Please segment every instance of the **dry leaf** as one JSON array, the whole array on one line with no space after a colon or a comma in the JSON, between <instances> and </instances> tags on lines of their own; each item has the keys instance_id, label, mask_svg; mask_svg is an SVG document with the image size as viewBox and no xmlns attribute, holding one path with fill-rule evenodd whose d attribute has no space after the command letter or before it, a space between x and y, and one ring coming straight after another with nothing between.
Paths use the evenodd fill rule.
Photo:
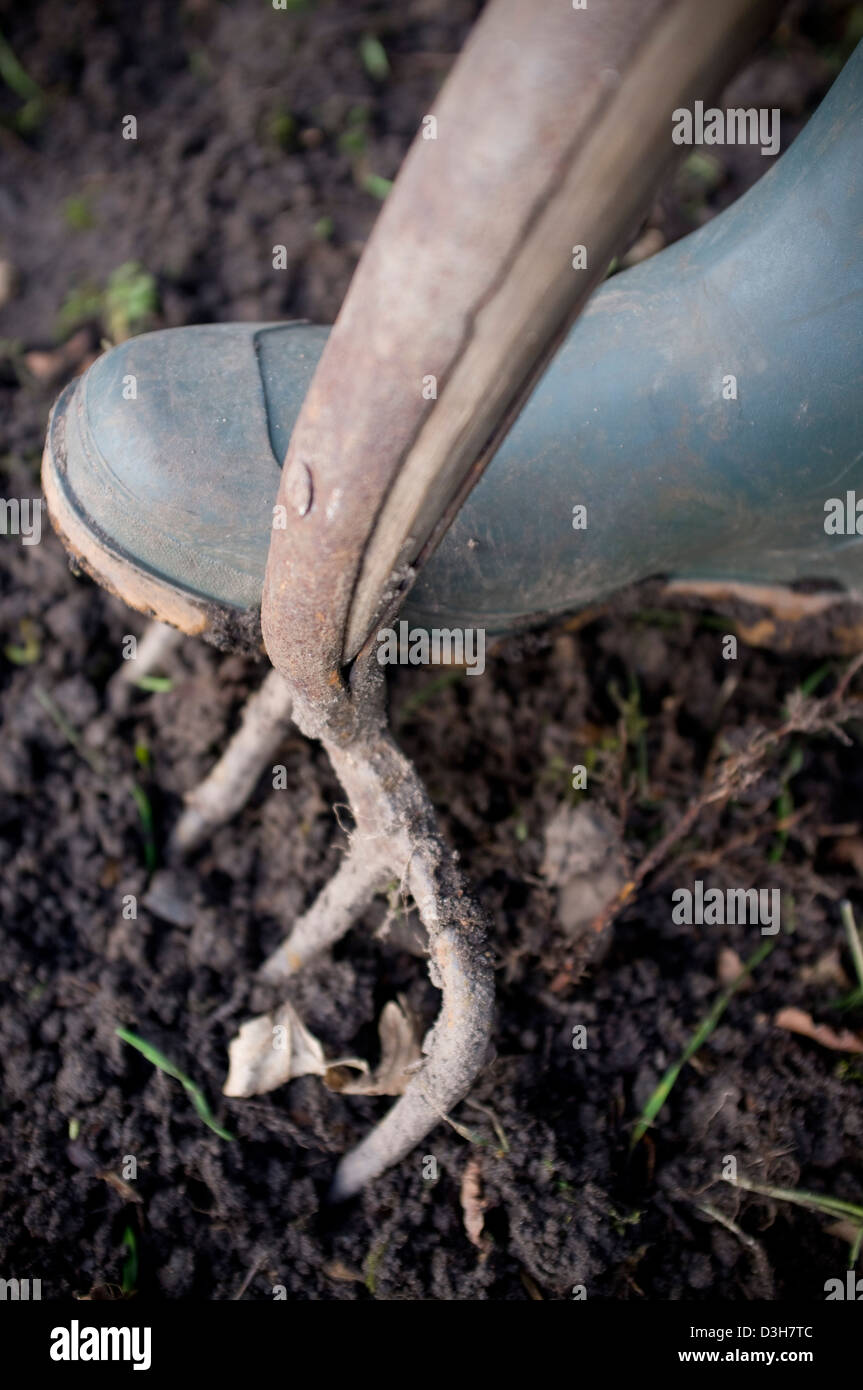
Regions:
<instances>
[{"instance_id":1,"label":"dry leaf","mask_svg":"<svg viewBox=\"0 0 863 1390\"><path fill-rule=\"evenodd\" d=\"M599 808L585 803L575 807L564 804L546 825L544 853L540 874L549 885L558 889L558 919L569 936L577 936L620 890L626 879L619 829L610 816Z\"/></svg>"},{"instance_id":2,"label":"dry leaf","mask_svg":"<svg viewBox=\"0 0 863 1390\"><path fill-rule=\"evenodd\" d=\"M543 1295L535 1281L525 1269L521 1268L519 1272L522 1283L531 1299L535 1301L544 1301Z\"/></svg>"},{"instance_id":3,"label":"dry leaf","mask_svg":"<svg viewBox=\"0 0 863 1390\"><path fill-rule=\"evenodd\" d=\"M863 1054L863 1039L849 1030L837 1031L824 1024L816 1024L809 1014L799 1008L788 1007L779 1011L774 1020L776 1026L806 1037L829 1049Z\"/></svg>"},{"instance_id":4,"label":"dry leaf","mask_svg":"<svg viewBox=\"0 0 863 1390\"><path fill-rule=\"evenodd\" d=\"M364 1275L352 1269L341 1261L336 1259L323 1266L323 1272L328 1278L342 1282L364 1282Z\"/></svg>"},{"instance_id":5,"label":"dry leaf","mask_svg":"<svg viewBox=\"0 0 863 1390\"><path fill-rule=\"evenodd\" d=\"M23 359L29 371L42 383L49 384L75 368L81 370L92 363L96 356L90 349L90 336L87 329L80 329L67 342L52 350L32 350L25 353Z\"/></svg>"},{"instance_id":6,"label":"dry leaf","mask_svg":"<svg viewBox=\"0 0 863 1390\"><path fill-rule=\"evenodd\" d=\"M272 1013L260 1016L244 1024L229 1046L229 1073L223 1089L223 1095L242 1098L266 1093L294 1078L311 1074L323 1076L329 1067L350 1066L367 1071L367 1063L351 1057L327 1062L321 1043L305 1026L290 1003L286 1003Z\"/></svg>"},{"instance_id":7,"label":"dry leaf","mask_svg":"<svg viewBox=\"0 0 863 1390\"><path fill-rule=\"evenodd\" d=\"M117 1192L124 1201L141 1205L145 1199L114 1171L104 1171L99 1176Z\"/></svg>"},{"instance_id":8,"label":"dry leaf","mask_svg":"<svg viewBox=\"0 0 863 1390\"><path fill-rule=\"evenodd\" d=\"M488 1238L484 1236L484 1215L486 1203L482 1194L481 1165L479 1157L475 1155L469 1158L463 1174L460 1191L460 1200L464 1216L464 1228L472 1244L486 1255L488 1248Z\"/></svg>"},{"instance_id":9,"label":"dry leaf","mask_svg":"<svg viewBox=\"0 0 863 1390\"><path fill-rule=\"evenodd\" d=\"M854 1245L859 1236L860 1230L859 1225L852 1221L847 1219L842 1219L826 1228L826 1234L836 1237L845 1241L850 1245Z\"/></svg>"},{"instance_id":10,"label":"dry leaf","mask_svg":"<svg viewBox=\"0 0 863 1390\"><path fill-rule=\"evenodd\" d=\"M811 965L802 967L799 972L801 982L818 986L833 986L844 992L850 990L851 983L842 966L838 948L831 948L826 951Z\"/></svg>"},{"instance_id":11,"label":"dry leaf","mask_svg":"<svg viewBox=\"0 0 863 1390\"><path fill-rule=\"evenodd\" d=\"M859 835L838 839L834 844L830 857L837 862L850 865L859 877L863 877L863 839Z\"/></svg>"},{"instance_id":12,"label":"dry leaf","mask_svg":"<svg viewBox=\"0 0 863 1390\"><path fill-rule=\"evenodd\" d=\"M403 1093L422 1055L421 1041L416 1022L402 999L388 1002L382 1010L378 1024L381 1052L380 1062L374 1072L356 1077L343 1078L336 1070L338 1063L331 1064L323 1078L329 1089L352 1095L399 1095Z\"/></svg>"}]
</instances>

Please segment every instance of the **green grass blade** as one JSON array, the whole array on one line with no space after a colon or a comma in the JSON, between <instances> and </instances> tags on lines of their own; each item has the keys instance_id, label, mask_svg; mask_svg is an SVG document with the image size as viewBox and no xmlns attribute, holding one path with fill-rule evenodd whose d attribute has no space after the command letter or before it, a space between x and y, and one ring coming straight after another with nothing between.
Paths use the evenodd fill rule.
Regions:
<instances>
[{"instance_id":1,"label":"green grass blade","mask_svg":"<svg viewBox=\"0 0 863 1390\"><path fill-rule=\"evenodd\" d=\"M23 101L44 101L44 94L41 89L25 70L19 61L10 45L3 35L0 35L0 78L11 91Z\"/></svg>"},{"instance_id":2,"label":"green grass blade","mask_svg":"<svg viewBox=\"0 0 863 1390\"><path fill-rule=\"evenodd\" d=\"M151 873L155 871L158 861L158 857L154 827L154 820L151 803L147 794L140 784L133 780L130 785L131 793L135 803L142 826L144 835L144 843L145 863L147 870Z\"/></svg>"},{"instance_id":3,"label":"green grass blade","mask_svg":"<svg viewBox=\"0 0 863 1390\"><path fill-rule=\"evenodd\" d=\"M726 1179L732 1185L773 1200L795 1205L822 1215L849 1220L859 1228L850 1249L849 1267L855 1266L863 1240L863 1206L830 1196L803 1190L777 1188L738 1177L734 1179Z\"/></svg>"},{"instance_id":4,"label":"green grass blade","mask_svg":"<svg viewBox=\"0 0 863 1390\"><path fill-rule=\"evenodd\" d=\"M644 1107L634 1129L630 1144L631 1149L636 1146L653 1123L664 1106L672 1089L684 1067L698 1051L716 1028L728 1004L741 985L752 972L771 952L776 944L773 939L762 943L745 963L738 978L720 994L706 1017L691 1038L679 1059L668 1068Z\"/></svg>"},{"instance_id":5,"label":"green grass blade","mask_svg":"<svg viewBox=\"0 0 863 1390\"><path fill-rule=\"evenodd\" d=\"M102 771L101 762L95 753L85 745L80 735L67 719L51 696L40 685L34 685L33 691L35 698L61 733L78 754L97 774L101 775Z\"/></svg>"},{"instance_id":6,"label":"green grass blade","mask_svg":"<svg viewBox=\"0 0 863 1390\"><path fill-rule=\"evenodd\" d=\"M136 688L149 693L162 693L171 691L173 687L173 678L155 675L147 675L141 677L134 682Z\"/></svg>"},{"instance_id":7,"label":"green grass blade","mask_svg":"<svg viewBox=\"0 0 863 1390\"><path fill-rule=\"evenodd\" d=\"M136 1236L131 1227L126 1226L123 1236L122 1244L126 1254L123 1262L121 1287L124 1295L130 1296L136 1292L138 1279L139 1265Z\"/></svg>"},{"instance_id":8,"label":"green grass blade","mask_svg":"<svg viewBox=\"0 0 863 1390\"><path fill-rule=\"evenodd\" d=\"M119 1027L115 1031L118 1037L141 1053L153 1066L180 1082L190 1097L197 1113L203 1122L220 1137L227 1141L233 1141L235 1136L217 1123L202 1090L166 1056L144 1039L127 1029Z\"/></svg>"},{"instance_id":9,"label":"green grass blade","mask_svg":"<svg viewBox=\"0 0 863 1390\"><path fill-rule=\"evenodd\" d=\"M361 60L366 71L372 79L378 82L384 82L390 73L390 67L386 51L378 38L367 33L361 40L359 49Z\"/></svg>"},{"instance_id":10,"label":"green grass blade","mask_svg":"<svg viewBox=\"0 0 863 1390\"><path fill-rule=\"evenodd\" d=\"M397 712L398 721L403 722L410 718L422 707L445 689L461 681L465 674L465 669L462 665L446 671L429 681L420 689L403 701Z\"/></svg>"}]
</instances>

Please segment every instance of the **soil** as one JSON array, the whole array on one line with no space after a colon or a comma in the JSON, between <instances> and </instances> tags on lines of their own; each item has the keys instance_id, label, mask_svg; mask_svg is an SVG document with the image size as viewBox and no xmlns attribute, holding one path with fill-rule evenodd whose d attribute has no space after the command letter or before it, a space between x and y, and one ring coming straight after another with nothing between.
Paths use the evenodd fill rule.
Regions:
<instances>
[{"instance_id":1,"label":"soil","mask_svg":"<svg viewBox=\"0 0 863 1390\"><path fill-rule=\"evenodd\" d=\"M322 1204L336 1159L384 1110L387 1100L338 1096L309 1076L253 1102L222 1099L227 1043L250 1010L251 974L336 866L344 847L339 789L322 753L298 734L285 741L286 790L264 777L250 805L180 872L164 869L164 845L187 791L210 767L265 666L186 638L164 669L171 688L137 694L125 714L110 710L105 687L141 619L71 569L48 528L39 546L5 539L0 555L2 859L0 1273L42 1279L43 1298L120 1296L129 1229L138 1249L137 1298L268 1299L277 1284L293 1299L565 1299L581 1284L592 1299L822 1299L825 1279L843 1276L849 1247L824 1216L718 1182L729 1155L748 1180L863 1201L861 1061L776 1027L777 1011L795 1005L834 1027L862 1028L863 1016L833 1006L854 984L836 905L847 894L863 913L862 726L785 741L739 800L704 814L618 917L606 952L579 981L559 983L574 944L565 888L544 870L546 827L566 804L579 811L570 770L600 748L588 800L630 870L697 796L714 761L759 725L779 725L788 696L815 672L820 696L833 688L843 662L742 648L730 674L715 613L654 611L637 604L498 649L481 680L399 670L392 679L393 722L441 812L444 829L492 916L498 968L496 1057L465 1104L419 1150L343 1210ZM464 0L298 5L279 13L258 2L39 0L25 10L0 0L0 31L47 100L33 128L20 128L21 95L0 84L0 257L14 268L0 327L0 440L6 497L35 496L47 409L61 382L99 347L99 310L72 314L68 298L135 260L157 281L153 327L232 318L334 317L379 206L367 180L392 178L478 7ZM379 937L383 906L290 990L293 1003L330 1052L375 1056L380 1009L399 994L427 1021L438 999L398 929ZM718 998L720 952L747 958L763 939L752 926L674 926L670 893L700 877L708 887L781 887L784 931L676 1083L650 1134L630 1154L630 1135L643 1105ZM860 7L798 3L734 89L783 108L783 149L831 83ZM668 182L650 222L669 241L737 196L766 167L761 155L728 148L705 185L697 169ZM204 1090L233 1143L206 1128L181 1087L115 1036L122 1025L162 1050ZM480 1174L485 1235L472 1244L460 1197L466 1167ZM375 80L358 52L365 34L381 38L391 73ZM273 244L288 247L289 270L272 272ZM118 136L125 114L137 113L138 141ZM587 1025L587 1048L573 1048L576 1025Z\"/></svg>"}]
</instances>

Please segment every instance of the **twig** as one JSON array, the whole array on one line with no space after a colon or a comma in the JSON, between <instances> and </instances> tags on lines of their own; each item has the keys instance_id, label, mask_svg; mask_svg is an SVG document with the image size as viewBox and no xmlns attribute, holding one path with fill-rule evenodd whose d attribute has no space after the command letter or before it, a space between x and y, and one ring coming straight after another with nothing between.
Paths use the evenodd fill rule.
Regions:
<instances>
[{"instance_id":1,"label":"twig","mask_svg":"<svg viewBox=\"0 0 863 1390\"><path fill-rule=\"evenodd\" d=\"M732 1219L728 1217L717 1208L708 1203L698 1203L696 1208L715 1221L737 1237L744 1246L754 1253L760 1249L758 1242L739 1227Z\"/></svg>"},{"instance_id":2,"label":"twig","mask_svg":"<svg viewBox=\"0 0 863 1390\"><path fill-rule=\"evenodd\" d=\"M256 1276L260 1269L265 1257L263 1254L257 1254L240 1287L233 1297L233 1301L237 1301L241 1300L253 1280Z\"/></svg>"},{"instance_id":3,"label":"twig","mask_svg":"<svg viewBox=\"0 0 863 1390\"><path fill-rule=\"evenodd\" d=\"M859 987L863 992L863 948L857 928L851 904L847 899L840 902L840 914L846 933Z\"/></svg>"},{"instance_id":4,"label":"twig","mask_svg":"<svg viewBox=\"0 0 863 1390\"><path fill-rule=\"evenodd\" d=\"M707 789L691 802L675 826L665 834L640 862L630 877L615 896L592 921L586 935L588 945L565 961L551 985L553 992L561 992L575 982L608 929L624 907L630 902L647 877L664 862L672 848L689 833L708 806L723 807L729 799L754 784L763 773L763 762L767 753L793 733L830 732L847 744L849 740L838 724L854 717L858 711L846 705L846 695L851 682L863 664L863 651L849 665L834 692L820 700L808 699L797 691L788 699L787 719L773 730L759 729L741 750L725 759Z\"/></svg>"}]
</instances>

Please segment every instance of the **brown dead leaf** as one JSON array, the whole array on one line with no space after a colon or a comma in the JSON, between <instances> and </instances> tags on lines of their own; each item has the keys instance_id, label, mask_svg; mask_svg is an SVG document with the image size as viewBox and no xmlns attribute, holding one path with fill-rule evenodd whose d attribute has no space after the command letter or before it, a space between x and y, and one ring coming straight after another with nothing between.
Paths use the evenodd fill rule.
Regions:
<instances>
[{"instance_id":1,"label":"brown dead leaf","mask_svg":"<svg viewBox=\"0 0 863 1390\"><path fill-rule=\"evenodd\" d=\"M863 838L858 836L838 838L833 846L830 857L838 863L849 865L859 877L863 878Z\"/></svg>"},{"instance_id":2,"label":"brown dead leaf","mask_svg":"<svg viewBox=\"0 0 863 1390\"><path fill-rule=\"evenodd\" d=\"M416 1021L403 1000L387 1002L382 1011L378 1025L381 1051L380 1061L374 1072L356 1077L348 1077L339 1072L335 1063L330 1066L324 1076L324 1082L329 1089L352 1095L399 1095L403 1093L422 1055L421 1038Z\"/></svg>"},{"instance_id":3,"label":"brown dead leaf","mask_svg":"<svg viewBox=\"0 0 863 1390\"><path fill-rule=\"evenodd\" d=\"M827 1234L845 1241L850 1245L854 1245L859 1236L860 1228L855 1222L847 1219L841 1219L825 1229Z\"/></svg>"},{"instance_id":4,"label":"brown dead leaf","mask_svg":"<svg viewBox=\"0 0 863 1390\"><path fill-rule=\"evenodd\" d=\"M352 1269L340 1260L336 1259L323 1266L323 1272L330 1279L341 1282L364 1282L364 1275Z\"/></svg>"},{"instance_id":5,"label":"brown dead leaf","mask_svg":"<svg viewBox=\"0 0 863 1390\"><path fill-rule=\"evenodd\" d=\"M522 1267L519 1272L521 1281L530 1298L535 1301L544 1301L544 1297L535 1281L529 1273Z\"/></svg>"},{"instance_id":6,"label":"brown dead leaf","mask_svg":"<svg viewBox=\"0 0 863 1390\"><path fill-rule=\"evenodd\" d=\"M120 1195L124 1201L141 1205L145 1199L114 1171L104 1171L99 1176Z\"/></svg>"},{"instance_id":7,"label":"brown dead leaf","mask_svg":"<svg viewBox=\"0 0 863 1390\"><path fill-rule=\"evenodd\" d=\"M349 1066L368 1071L367 1064L360 1059L348 1058L327 1061L321 1043L306 1027L290 1003L286 1003L272 1013L260 1016L244 1024L229 1046L229 1073L222 1092L227 1096L241 1098L267 1093L295 1077L312 1074L324 1077L330 1067Z\"/></svg>"},{"instance_id":8,"label":"brown dead leaf","mask_svg":"<svg viewBox=\"0 0 863 1390\"><path fill-rule=\"evenodd\" d=\"M802 983L820 986L832 986L843 992L851 990L851 983L842 966L838 948L830 948L819 956L813 964L801 967L799 977Z\"/></svg>"},{"instance_id":9,"label":"brown dead leaf","mask_svg":"<svg viewBox=\"0 0 863 1390\"><path fill-rule=\"evenodd\" d=\"M24 353L24 362L31 374L41 383L50 384L56 381L61 377L73 371L77 374L92 363L97 355L91 351L91 341L88 329L81 329L59 347L48 350L32 350Z\"/></svg>"},{"instance_id":10,"label":"brown dead leaf","mask_svg":"<svg viewBox=\"0 0 863 1390\"><path fill-rule=\"evenodd\" d=\"M788 1031L807 1037L825 1047L833 1050L857 1053L863 1053L863 1038L847 1029L837 1031L824 1024L816 1024L809 1013L794 1007L786 1007L778 1012L774 1019L775 1025Z\"/></svg>"},{"instance_id":11,"label":"brown dead leaf","mask_svg":"<svg viewBox=\"0 0 863 1390\"><path fill-rule=\"evenodd\" d=\"M744 963L738 954L730 948L722 948L719 953L717 968L718 982L725 987L729 987L737 982L740 977L744 972ZM740 989L752 988L752 981L747 979L740 985Z\"/></svg>"}]
</instances>

